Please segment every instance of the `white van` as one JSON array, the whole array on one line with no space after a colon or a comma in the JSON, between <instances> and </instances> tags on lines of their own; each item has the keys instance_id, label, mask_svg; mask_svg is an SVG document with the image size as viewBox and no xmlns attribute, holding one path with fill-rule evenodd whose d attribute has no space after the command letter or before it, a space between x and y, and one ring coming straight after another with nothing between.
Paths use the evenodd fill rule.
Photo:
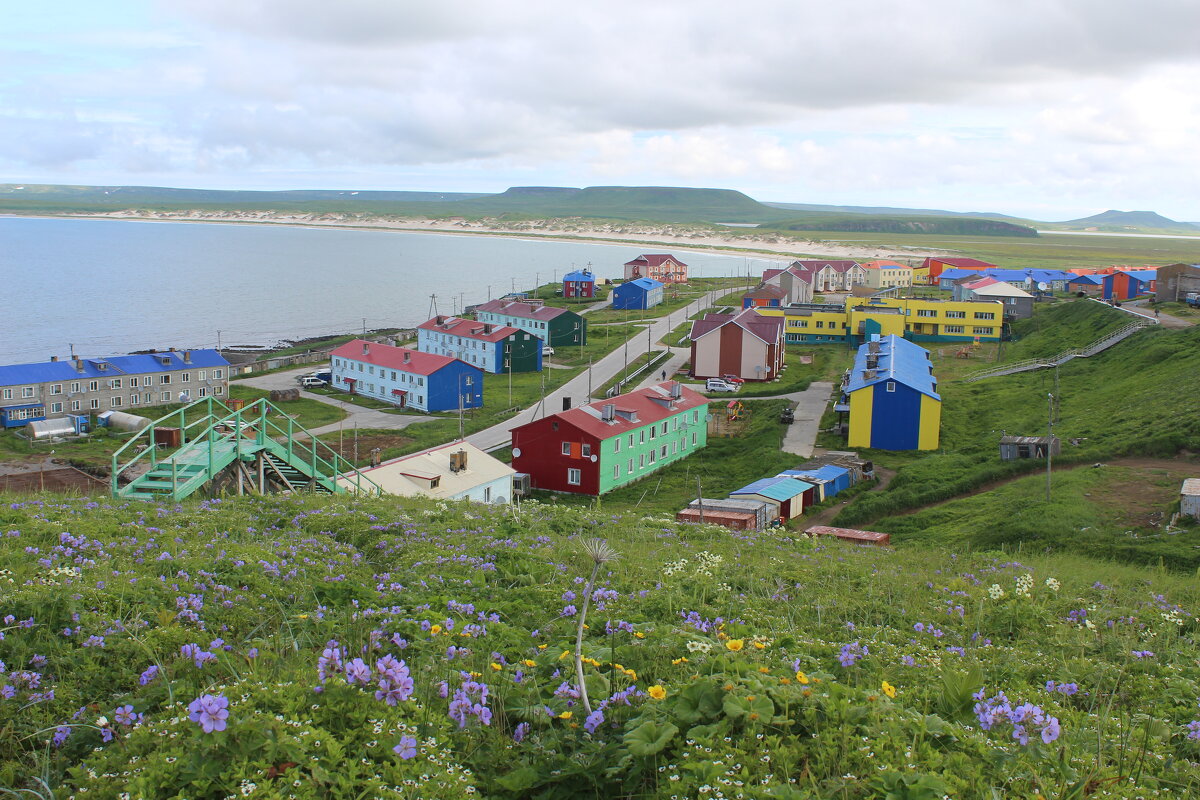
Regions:
<instances>
[{"instance_id":1,"label":"white van","mask_svg":"<svg viewBox=\"0 0 1200 800\"><path fill-rule=\"evenodd\" d=\"M313 376L304 376L300 382L302 387L308 388L309 387L321 387L326 385L326 381Z\"/></svg>"}]
</instances>

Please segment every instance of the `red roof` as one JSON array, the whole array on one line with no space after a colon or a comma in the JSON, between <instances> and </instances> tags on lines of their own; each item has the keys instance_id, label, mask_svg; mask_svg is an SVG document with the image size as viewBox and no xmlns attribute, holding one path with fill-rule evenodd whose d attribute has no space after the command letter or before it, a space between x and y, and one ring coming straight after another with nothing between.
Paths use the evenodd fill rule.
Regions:
<instances>
[{"instance_id":1,"label":"red roof","mask_svg":"<svg viewBox=\"0 0 1200 800\"><path fill-rule=\"evenodd\" d=\"M413 374L429 375L458 360L450 357L421 352L416 350L371 342L360 339L356 339L333 350L331 356Z\"/></svg>"},{"instance_id":2,"label":"red roof","mask_svg":"<svg viewBox=\"0 0 1200 800\"><path fill-rule=\"evenodd\" d=\"M488 312L523 318L539 320L548 320L553 319L565 313L569 313L566 309L555 307L501 299L495 299L479 305L475 308L476 313L481 312Z\"/></svg>"},{"instance_id":3,"label":"red roof","mask_svg":"<svg viewBox=\"0 0 1200 800\"><path fill-rule=\"evenodd\" d=\"M858 262L851 260L835 260L831 261L817 260L798 260L791 263L789 268L803 272L816 272L826 267L830 268L837 272L845 272L856 266L860 266Z\"/></svg>"},{"instance_id":4,"label":"red roof","mask_svg":"<svg viewBox=\"0 0 1200 800\"><path fill-rule=\"evenodd\" d=\"M673 382L668 381L649 387L554 414L545 419L557 419L600 439L607 439L661 420L690 409L705 405L709 402L707 397L680 385L680 399L671 402L670 393ZM619 412L636 412L636 421L632 421L616 413L611 421L603 420L603 407L607 404L613 404ZM543 424L543 419L514 428L514 432L529 426Z\"/></svg>"},{"instance_id":5,"label":"red roof","mask_svg":"<svg viewBox=\"0 0 1200 800\"><path fill-rule=\"evenodd\" d=\"M768 284L761 284L754 289L747 292L743 297L758 298L766 298L770 299L786 297L788 293L780 287Z\"/></svg>"},{"instance_id":6,"label":"red roof","mask_svg":"<svg viewBox=\"0 0 1200 800\"><path fill-rule=\"evenodd\" d=\"M669 259L679 266L688 266L671 254L643 254L628 262L624 266L646 265L647 266L659 266Z\"/></svg>"},{"instance_id":7,"label":"red roof","mask_svg":"<svg viewBox=\"0 0 1200 800\"><path fill-rule=\"evenodd\" d=\"M1000 283L997 279L990 277L982 277L984 278L963 284L963 288L971 290L988 286Z\"/></svg>"},{"instance_id":8,"label":"red roof","mask_svg":"<svg viewBox=\"0 0 1200 800\"><path fill-rule=\"evenodd\" d=\"M901 268L906 269L911 269L908 265L892 260L874 260L861 263L861 266L865 269L878 269L882 268L893 269Z\"/></svg>"},{"instance_id":9,"label":"red roof","mask_svg":"<svg viewBox=\"0 0 1200 800\"><path fill-rule=\"evenodd\" d=\"M784 326L783 316L761 316L753 307L742 311L736 315L718 314L707 314L703 319L694 321L689 336L694 340L727 324L735 324L768 344L779 343Z\"/></svg>"},{"instance_id":10,"label":"red roof","mask_svg":"<svg viewBox=\"0 0 1200 800\"><path fill-rule=\"evenodd\" d=\"M933 262L937 262L959 268L984 267L995 267L995 264L972 258L953 258L927 257L923 263L923 266L928 267Z\"/></svg>"},{"instance_id":11,"label":"red roof","mask_svg":"<svg viewBox=\"0 0 1200 800\"><path fill-rule=\"evenodd\" d=\"M520 333L519 329L509 326L500 326L487 324L472 320L454 317L439 316L419 325L419 329L434 331L476 340L491 342L498 342L515 333ZM484 331L490 327L490 334Z\"/></svg>"}]
</instances>

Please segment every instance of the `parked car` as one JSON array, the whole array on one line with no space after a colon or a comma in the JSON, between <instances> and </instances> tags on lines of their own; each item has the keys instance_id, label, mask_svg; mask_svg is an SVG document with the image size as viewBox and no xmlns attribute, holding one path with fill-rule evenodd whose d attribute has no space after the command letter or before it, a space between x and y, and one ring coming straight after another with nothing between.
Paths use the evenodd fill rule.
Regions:
<instances>
[{"instance_id":1,"label":"parked car","mask_svg":"<svg viewBox=\"0 0 1200 800\"><path fill-rule=\"evenodd\" d=\"M555 352L554 348L548 345L544 345L542 349L542 356L554 356Z\"/></svg>"},{"instance_id":2,"label":"parked car","mask_svg":"<svg viewBox=\"0 0 1200 800\"><path fill-rule=\"evenodd\" d=\"M706 382L706 392L736 392L738 389L737 385L731 384L720 378L709 378Z\"/></svg>"},{"instance_id":3,"label":"parked car","mask_svg":"<svg viewBox=\"0 0 1200 800\"><path fill-rule=\"evenodd\" d=\"M321 387L327 385L326 381L314 376L304 376L300 382L301 386L306 388L311 387Z\"/></svg>"},{"instance_id":4,"label":"parked car","mask_svg":"<svg viewBox=\"0 0 1200 800\"><path fill-rule=\"evenodd\" d=\"M740 387L745 381L741 378L731 374L722 375L722 379L726 382Z\"/></svg>"}]
</instances>

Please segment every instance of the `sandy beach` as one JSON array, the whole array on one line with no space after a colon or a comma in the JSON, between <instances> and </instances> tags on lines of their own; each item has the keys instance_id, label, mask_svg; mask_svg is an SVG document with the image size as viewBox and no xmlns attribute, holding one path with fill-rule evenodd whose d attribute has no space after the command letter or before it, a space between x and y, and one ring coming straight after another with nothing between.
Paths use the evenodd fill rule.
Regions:
<instances>
[{"instance_id":1,"label":"sandy beach","mask_svg":"<svg viewBox=\"0 0 1200 800\"><path fill-rule=\"evenodd\" d=\"M334 213L308 214L265 211L159 211L124 210L100 214L62 215L96 218L208 223L263 224L420 232L452 235L519 236L523 238L566 239L598 243L659 245L665 248L722 251L738 254L783 257L818 257L861 260L880 259L912 260L949 251L926 248L884 247L791 237L744 228L705 224L663 224L607 223L578 218L511 221L488 218L473 220L458 218L385 217Z\"/></svg>"}]
</instances>

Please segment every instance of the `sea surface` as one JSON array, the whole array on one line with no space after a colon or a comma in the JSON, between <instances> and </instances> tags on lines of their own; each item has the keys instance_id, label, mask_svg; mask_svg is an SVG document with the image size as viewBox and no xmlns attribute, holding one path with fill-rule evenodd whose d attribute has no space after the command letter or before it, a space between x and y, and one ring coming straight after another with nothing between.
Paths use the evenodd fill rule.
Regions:
<instances>
[{"instance_id":1,"label":"sea surface","mask_svg":"<svg viewBox=\"0 0 1200 800\"><path fill-rule=\"evenodd\" d=\"M624 263L644 252L664 252L663 248L386 231L118 220L0 217L0 364L40 361L74 352L85 357L115 355L135 350L273 344L284 340L389 327L413 327L431 316L431 295L436 294L437 313L448 314L514 290L527 290L589 264L599 279L622 276ZM696 277L758 273L772 263L764 259L678 251Z\"/></svg>"}]
</instances>

